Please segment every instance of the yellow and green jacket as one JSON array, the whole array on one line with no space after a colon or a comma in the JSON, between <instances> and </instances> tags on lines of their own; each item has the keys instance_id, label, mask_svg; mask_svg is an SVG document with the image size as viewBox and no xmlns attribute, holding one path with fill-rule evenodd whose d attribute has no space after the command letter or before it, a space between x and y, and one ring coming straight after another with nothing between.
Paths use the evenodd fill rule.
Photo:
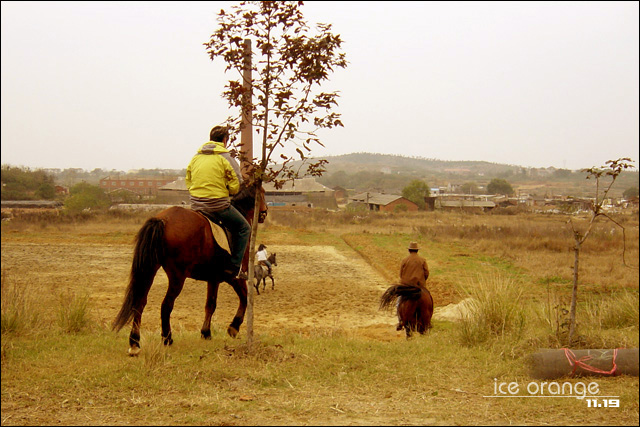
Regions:
<instances>
[{"instance_id":1,"label":"yellow and green jacket","mask_svg":"<svg viewBox=\"0 0 640 427\"><path fill-rule=\"evenodd\" d=\"M222 142L217 142L209 141L201 146L197 153L190 162L187 168L185 180L187 187L192 198L207 199L212 199L229 198L230 195L235 195L239 190L242 179L239 166L236 160L230 156L229 151Z\"/></svg>"}]
</instances>

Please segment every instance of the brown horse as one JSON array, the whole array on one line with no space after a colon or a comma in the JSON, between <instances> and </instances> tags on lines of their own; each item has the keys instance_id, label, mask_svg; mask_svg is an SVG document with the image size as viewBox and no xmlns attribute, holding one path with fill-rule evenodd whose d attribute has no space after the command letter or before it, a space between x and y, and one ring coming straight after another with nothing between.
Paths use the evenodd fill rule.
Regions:
<instances>
[{"instance_id":1,"label":"brown horse","mask_svg":"<svg viewBox=\"0 0 640 427\"><path fill-rule=\"evenodd\" d=\"M140 350L140 335L141 317L147 301L147 296L159 267L163 268L169 279L168 289L161 306L162 339L165 345L172 344L170 317L176 299L181 292L186 278L207 281L208 287L204 320L201 330L201 336L206 339L211 339L211 319L216 307L218 288L222 280L222 272L230 263L230 254L219 246L213 237L210 225L206 218L200 213L180 207L171 207L148 219L137 234L129 282L121 309L112 326L113 330L118 331L133 319L132 328L129 337L129 355L137 355ZM253 219L256 194L256 187L252 185L243 185L237 195L232 198L232 205L251 223ZM227 331L230 336L235 337L243 321L247 303L247 287L246 280L236 279L229 283L239 297L239 307ZM259 222L263 222L266 216L267 209L264 197L264 189L260 186L258 192L260 210L259 215ZM243 270L247 271L249 247L243 261Z\"/></svg>"},{"instance_id":2,"label":"brown horse","mask_svg":"<svg viewBox=\"0 0 640 427\"><path fill-rule=\"evenodd\" d=\"M389 308L397 298L397 313L399 321L397 330L405 329L406 337L410 338L413 332L424 334L432 327L431 320L433 313L433 300L431 294L426 288L414 285L395 284L389 287L382 296L380 302L380 309Z\"/></svg>"}]
</instances>

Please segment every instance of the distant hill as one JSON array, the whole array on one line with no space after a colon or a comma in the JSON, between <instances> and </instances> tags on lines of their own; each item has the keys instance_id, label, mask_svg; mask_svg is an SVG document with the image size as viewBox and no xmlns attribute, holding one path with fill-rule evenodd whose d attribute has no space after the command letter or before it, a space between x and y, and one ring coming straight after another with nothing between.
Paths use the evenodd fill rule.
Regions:
<instances>
[{"instance_id":1,"label":"distant hill","mask_svg":"<svg viewBox=\"0 0 640 427\"><path fill-rule=\"evenodd\" d=\"M522 169L520 166L500 164L483 161L447 161L418 157L410 157L398 155L367 153L352 153L345 155L322 157L329 161L326 171L330 173L340 170L355 172L377 168L395 173L397 172L406 173L465 173L471 175L501 174Z\"/></svg>"},{"instance_id":2,"label":"distant hill","mask_svg":"<svg viewBox=\"0 0 640 427\"><path fill-rule=\"evenodd\" d=\"M515 189L538 195L560 194L578 197L592 197L595 193L595 181L587 180L584 172L551 167L547 168L534 168L481 161L452 161L384 154L366 153L354 153L345 155L321 157L328 161L325 174L317 180L328 187L338 186L358 190L374 190L398 194L412 179L422 179L432 187L441 187L454 186L472 182L483 188L494 178L506 179ZM639 186L639 176L637 171L631 172L626 171L617 180L611 195L618 198L625 189Z\"/></svg>"}]
</instances>

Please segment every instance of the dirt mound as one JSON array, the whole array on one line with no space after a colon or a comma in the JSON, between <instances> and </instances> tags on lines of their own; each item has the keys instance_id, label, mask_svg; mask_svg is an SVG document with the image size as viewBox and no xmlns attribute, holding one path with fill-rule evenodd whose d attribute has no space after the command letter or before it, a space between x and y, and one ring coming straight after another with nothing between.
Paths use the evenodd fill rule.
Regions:
<instances>
[{"instance_id":1,"label":"dirt mound","mask_svg":"<svg viewBox=\"0 0 640 427\"><path fill-rule=\"evenodd\" d=\"M473 301L473 298L467 298L457 303L449 304L443 307L436 307L434 311L433 320L457 321L461 320L464 316L468 314L470 308Z\"/></svg>"}]
</instances>

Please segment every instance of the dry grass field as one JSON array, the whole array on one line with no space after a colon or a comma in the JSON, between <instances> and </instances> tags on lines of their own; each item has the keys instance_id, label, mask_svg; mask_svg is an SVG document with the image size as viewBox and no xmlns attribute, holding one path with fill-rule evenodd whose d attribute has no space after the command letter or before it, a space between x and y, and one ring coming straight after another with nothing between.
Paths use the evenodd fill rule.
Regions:
<instances>
[{"instance_id":1,"label":"dry grass field","mask_svg":"<svg viewBox=\"0 0 640 427\"><path fill-rule=\"evenodd\" d=\"M137 359L126 356L128 328L117 334L108 329L120 306L129 274L134 236L144 220L144 216L104 216L75 221L18 219L2 225L3 332L2 337L2 425L503 425L510 424L603 425L638 425L638 377L562 379L571 383L597 381L601 395L619 396L620 408L588 408L584 399L493 398L495 381L529 383L526 355L541 348L562 348L565 334L560 321L568 302L573 266L572 238L565 217L510 215L503 216L431 213L366 215L273 209L256 239L277 254L276 283L254 298L255 347L246 347L246 318L238 339L230 339L225 332L238 304L231 287L221 284L211 342L199 338L207 285L188 279L171 315L175 342L169 349L160 345L160 305L168 284L163 271L156 276L142 320L143 352ZM626 247L622 245L622 231L612 223L599 223L582 251L580 273L579 338L575 348L638 347L638 212L615 218L625 227ZM395 330L395 314L378 310L379 297L395 279L410 240L418 240L432 272L428 284L436 306L433 331L409 340ZM452 308L488 279L497 277L519 288L526 325L516 333L470 342L463 333ZM629 295L635 307L635 322L605 320ZM5 318L12 297L25 314L15 329L5 331ZM65 330L63 308L75 308L82 318L78 330Z\"/></svg>"}]
</instances>

